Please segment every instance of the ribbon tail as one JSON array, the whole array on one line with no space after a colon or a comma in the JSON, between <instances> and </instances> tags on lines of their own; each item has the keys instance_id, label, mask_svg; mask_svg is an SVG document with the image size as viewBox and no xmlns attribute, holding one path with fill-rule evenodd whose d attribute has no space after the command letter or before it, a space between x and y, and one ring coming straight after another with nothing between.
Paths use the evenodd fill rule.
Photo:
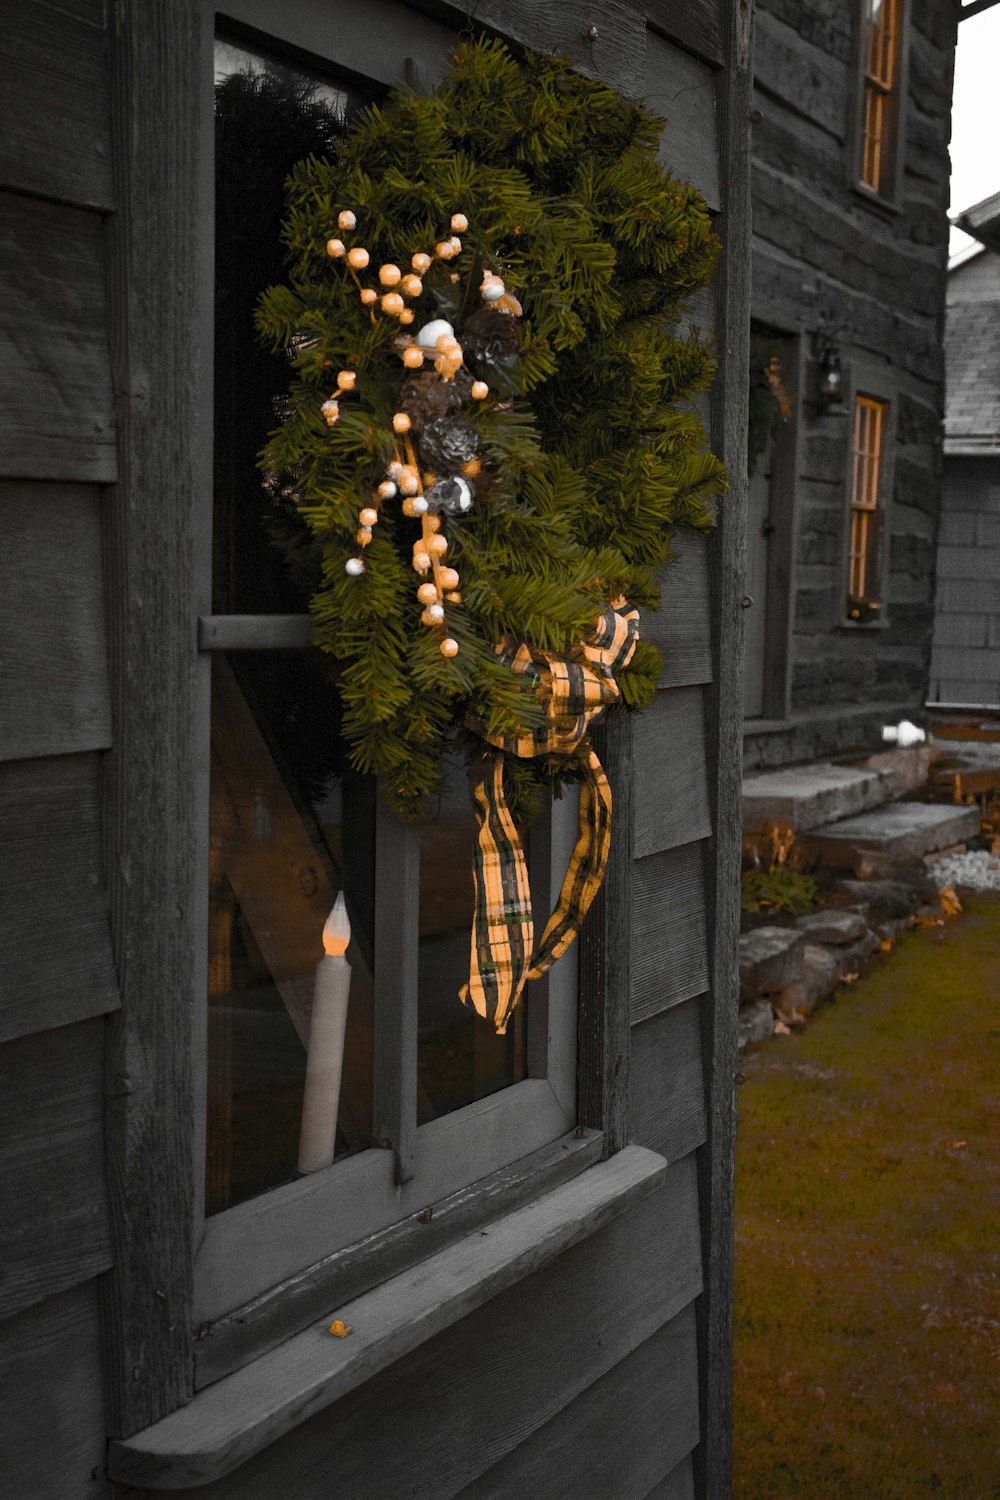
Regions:
<instances>
[{"instance_id":1,"label":"ribbon tail","mask_svg":"<svg viewBox=\"0 0 1000 1500\"><path fill-rule=\"evenodd\" d=\"M591 748L588 755L585 776L581 786L579 832L556 907L546 925L538 951L528 971L528 979L540 978L561 957L575 939L604 878L610 847L612 800L610 785L596 752Z\"/></svg>"},{"instance_id":2,"label":"ribbon tail","mask_svg":"<svg viewBox=\"0 0 1000 1500\"><path fill-rule=\"evenodd\" d=\"M469 983L461 988L459 999L503 1034L525 985L534 935L527 865L519 834L508 809L503 788L503 755L493 755L472 785L472 798L478 822L478 837L473 863L475 898Z\"/></svg>"}]
</instances>

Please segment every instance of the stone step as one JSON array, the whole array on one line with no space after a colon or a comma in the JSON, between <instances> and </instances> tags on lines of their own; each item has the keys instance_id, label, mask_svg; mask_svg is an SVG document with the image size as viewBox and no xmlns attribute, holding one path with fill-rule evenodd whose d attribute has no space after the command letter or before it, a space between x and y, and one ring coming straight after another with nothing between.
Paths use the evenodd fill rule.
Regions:
<instances>
[{"instance_id":1,"label":"stone step","mask_svg":"<svg viewBox=\"0 0 1000 1500\"><path fill-rule=\"evenodd\" d=\"M836 868L853 867L866 863L913 858L946 848L975 836L979 831L980 817L978 808L901 801L815 828L801 841L805 858Z\"/></svg>"},{"instance_id":2,"label":"stone step","mask_svg":"<svg viewBox=\"0 0 1000 1500\"><path fill-rule=\"evenodd\" d=\"M759 835L777 827L800 833L865 810L883 805L897 795L896 778L888 767L849 767L819 762L769 771L748 773L743 779L743 830L745 836Z\"/></svg>"}]
</instances>

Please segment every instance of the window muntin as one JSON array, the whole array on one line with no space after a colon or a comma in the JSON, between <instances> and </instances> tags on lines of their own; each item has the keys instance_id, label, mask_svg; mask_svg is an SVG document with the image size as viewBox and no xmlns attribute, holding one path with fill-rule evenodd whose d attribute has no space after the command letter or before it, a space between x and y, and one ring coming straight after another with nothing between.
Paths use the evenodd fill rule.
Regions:
<instances>
[{"instance_id":1,"label":"window muntin","mask_svg":"<svg viewBox=\"0 0 1000 1500\"><path fill-rule=\"evenodd\" d=\"M861 186L882 197L891 197L894 187L899 111L899 79L902 32L902 0L865 0L863 41L864 61L861 149L859 180Z\"/></svg>"},{"instance_id":2,"label":"window muntin","mask_svg":"<svg viewBox=\"0 0 1000 1500\"><path fill-rule=\"evenodd\" d=\"M855 398L850 509L850 534L848 560L848 585L847 614L851 620L868 619L880 609L879 548L880 499L888 403L864 394L857 394Z\"/></svg>"}]
</instances>

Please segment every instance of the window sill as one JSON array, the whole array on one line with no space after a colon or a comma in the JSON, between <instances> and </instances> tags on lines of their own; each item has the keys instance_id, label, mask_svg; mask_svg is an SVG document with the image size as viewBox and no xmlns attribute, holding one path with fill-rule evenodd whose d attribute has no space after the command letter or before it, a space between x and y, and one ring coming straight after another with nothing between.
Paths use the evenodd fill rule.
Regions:
<instances>
[{"instance_id":1,"label":"window sill","mask_svg":"<svg viewBox=\"0 0 1000 1500\"><path fill-rule=\"evenodd\" d=\"M889 629L889 619L883 614L877 618L865 621L845 619L838 622L835 628L842 631L852 632L861 631L883 631Z\"/></svg>"},{"instance_id":2,"label":"window sill","mask_svg":"<svg viewBox=\"0 0 1000 1500\"><path fill-rule=\"evenodd\" d=\"M621 1215L661 1187L667 1170L666 1160L645 1148L631 1146L559 1187L335 1311L354 1330L346 1339L331 1337L325 1319L242 1370L203 1390L186 1406L129 1439L111 1442L107 1470L113 1480L154 1490L196 1488L223 1477L288 1432L506 1289Z\"/></svg>"}]
</instances>

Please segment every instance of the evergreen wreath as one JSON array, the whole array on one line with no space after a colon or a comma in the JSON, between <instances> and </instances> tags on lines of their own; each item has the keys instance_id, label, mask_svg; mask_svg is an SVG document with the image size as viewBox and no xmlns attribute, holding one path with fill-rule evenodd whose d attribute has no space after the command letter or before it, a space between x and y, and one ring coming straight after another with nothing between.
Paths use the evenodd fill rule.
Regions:
<instances>
[{"instance_id":1,"label":"evergreen wreath","mask_svg":"<svg viewBox=\"0 0 1000 1500\"><path fill-rule=\"evenodd\" d=\"M415 816L441 783L443 752L457 742L483 749L468 724L494 744L539 734L545 716L530 674L516 672L501 645L525 641L536 652L572 655L615 601L655 608L658 570L669 559L671 529L683 523L707 530L726 477L689 402L714 376L713 352L696 331L681 339L670 328L686 298L709 279L717 250L706 206L696 190L673 179L656 158L664 120L558 59L529 53L518 60L498 41L480 40L461 45L446 78L430 97L399 91L364 113L327 158L307 157L287 183L287 280L261 296L256 325L265 343L291 360L291 389L260 461L273 482L292 492L322 551L322 582L312 601L315 643L333 656L352 761L362 772L377 773L400 816ZM579 756L504 757L508 800L518 820L541 789L582 774ZM621 707L639 710L655 693L661 665L656 648L640 640L618 678Z\"/></svg>"}]
</instances>

